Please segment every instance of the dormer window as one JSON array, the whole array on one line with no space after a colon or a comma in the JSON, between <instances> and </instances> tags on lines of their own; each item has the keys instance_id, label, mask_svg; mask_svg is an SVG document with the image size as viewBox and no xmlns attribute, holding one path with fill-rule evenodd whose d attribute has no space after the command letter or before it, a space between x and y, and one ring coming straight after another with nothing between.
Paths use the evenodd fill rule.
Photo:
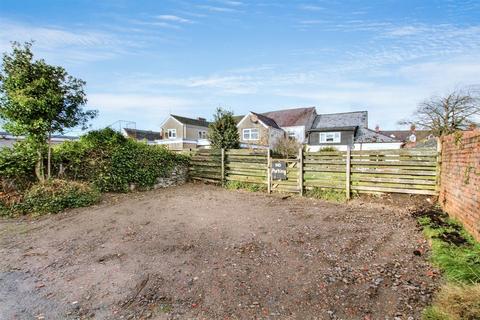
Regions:
<instances>
[{"instance_id":1,"label":"dormer window","mask_svg":"<svg viewBox=\"0 0 480 320\"><path fill-rule=\"evenodd\" d=\"M341 141L341 133L339 132L321 132L319 137L320 143L340 143Z\"/></svg>"}]
</instances>

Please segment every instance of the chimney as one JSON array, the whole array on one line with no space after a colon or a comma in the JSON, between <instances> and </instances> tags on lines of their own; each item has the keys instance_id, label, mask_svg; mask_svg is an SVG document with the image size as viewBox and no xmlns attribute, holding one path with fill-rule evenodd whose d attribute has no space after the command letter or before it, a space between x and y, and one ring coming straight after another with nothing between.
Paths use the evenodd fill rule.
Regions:
<instances>
[{"instance_id":1,"label":"chimney","mask_svg":"<svg viewBox=\"0 0 480 320\"><path fill-rule=\"evenodd\" d=\"M380 132L380 128L378 124L377 124L375 128L375 130L378 134Z\"/></svg>"},{"instance_id":2,"label":"chimney","mask_svg":"<svg viewBox=\"0 0 480 320\"><path fill-rule=\"evenodd\" d=\"M206 121L206 119L201 117L198 117L197 120L202 121Z\"/></svg>"}]
</instances>

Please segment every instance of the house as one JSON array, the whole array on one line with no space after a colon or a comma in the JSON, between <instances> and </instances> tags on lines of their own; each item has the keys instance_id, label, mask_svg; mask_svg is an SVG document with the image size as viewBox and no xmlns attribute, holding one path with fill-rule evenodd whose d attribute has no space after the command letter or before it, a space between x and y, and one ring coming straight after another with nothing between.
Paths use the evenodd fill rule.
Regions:
<instances>
[{"instance_id":1,"label":"house","mask_svg":"<svg viewBox=\"0 0 480 320\"><path fill-rule=\"evenodd\" d=\"M171 114L161 125L161 139L156 141L157 144L164 145L173 150L190 150L198 148L210 148L210 143L207 137L209 123L203 118L197 118L195 119Z\"/></svg>"},{"instance_id":2,"label":"house","mask_svg":"<svg viewBox=\"0 0 480 320\"><path fill-rule=\"evenodd\" d=\"M261 114L253 112L250 112L238 122L237 126L239 134L240 146L243 148L249 147L256 148L273 148L277 140L285 136L285 133L274 120Z\"/></svg>"},{"instance_id":3,"label":"house","mask_svg":"<svg viewBox=\"0 0 480 320\"><path fill-rule=\"evenodd\" d=\"M123 132L124 136L134 139L138 141L143 141L147 143L148 144L155 144L156 142L157 141L161 139L161 133L159 132L152 131L146 130L142 130L130 128L123 128Z\"/></svg>"},{"instance_id":4,"label":"house","mask_svg":"<svg viewBox=\"0 0 480 320\"><path fill-rule=\"evenodd\" d=\"M0 131L0 149L1 149L5 147L12 147L16 142L24 140L26 138L23 136L15 136L7 132ZM52 135L51 140L52 144L59 144L65 141L77 140L78 138L79 137L72 136L56 135Z\"/></svg>"},{"instance_id":5,"label":"house","mask_svg":"<svg viewBox=\"0 0 480 320\"><path fill-rule=\"evenodd\" d=\"M358 111L356 112L326 114L321 114L316 116L312 126L307 133L308 137L307 142L307 150L312 151L317 151L327 147L333 147L340 150L346 150L348 146L356 150L393 149L400 149L402 142L368 128L368 111Z\"/></svg>"},{"instance_id":6,"label":"house","mask_svg":"<svg viewBox=\"0 0 480 320\"><path fill-rule=\"evenodd\" d=\"M236 120L240 138L241 147L264 147L268 146L272 148L277 140L282 137L287 136L293 138L302 143L306 143L306 132L311 127L316 115L315 107L298 108L274 111L263 113L259 113L251 112L244 116L235 116L234 119Z\"/></svg>"},{"instance_id":7,"label":"house","mask_svg":"<svg viewBox=\"0 0 480 320\"><path fill-rule=\"evenodd\" d=\"M377 131L385 135L393 138L402 142L402 148L428 147L436 147L436 140L433 135L429 130L416 130L415 126L411 126L410 130L381 130L377 127Z\"/></svg>"}]
</instances>

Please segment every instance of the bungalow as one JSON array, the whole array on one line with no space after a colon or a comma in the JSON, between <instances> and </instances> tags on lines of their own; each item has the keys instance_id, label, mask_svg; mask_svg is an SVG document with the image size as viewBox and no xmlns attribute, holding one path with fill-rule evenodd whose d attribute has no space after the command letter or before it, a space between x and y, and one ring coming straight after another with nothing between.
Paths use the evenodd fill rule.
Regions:
<instances>
[{"instance_id":1,"label":"bungalow","mask_svg":"<svg viewBox=\"0 0 480 320\"><path fill-rule=\"evenodd\" d=\"M161 139L161 133L159 132L152 131L146 130L142 130L130 128L123 128L123 132L124 136L140 141L146 142L148 144L156 144L156 140L157 141Z\"/></svg>"},{"instance_id":2,"label":"bungalow","mask_svg":"<svg viewBox=\"0 0 480 320\"><path fill-rule=\"evenodd\" d=\"M198 148L210 148L210 143L207 137L209 123L203 118L194 119L171 114L161 125L161 139L156 141L157 144L164 145L173 150L190 150Z\"/></svg>"},{"instance_id":3,"label":"bungalow","mask_svg":"<svg viewBox=\"0 0 480 320\"><path fill-rule=\"evenodd\" d=\"M326 147L333 147L340 150L346 150L348 146L356 150L400 149L402 142L374 130L368 129L368 111L359 111L355 112L327 114L317 115L312 126L307 134L308 136L307 150L312 151L317 151Z\"/></svg>"},{"instance_id":4,"label":"bungalow","mask_svg":"<svg viewBox=\"0 0 480 320\"><path fill-rule=\"evenodd\" d=\"M311 127L316 115L315 107L298 108L274 111L258 114L260 113L251 112L244 116L235 117L237 121L237 127L239 132L241 147L268 147L272 148L277 140L282 137L287 136L293 138L302 143L306 143L306 132Z\"/></svg>"},{"instance_id":5,"label":"bungalow","mask_svg":"<svg viewBox=\"0 0 480 320\"><path fill-rule=\"evenodd\" d=\"M413 126L408 130L389 130L385 131L379 129L381 128L376 128L376 131L382 134L393 138L402 142L402 147L405 148L431 147L435 147L437 142L430 130L418 130Z\"/></svg>"}]
</instances>

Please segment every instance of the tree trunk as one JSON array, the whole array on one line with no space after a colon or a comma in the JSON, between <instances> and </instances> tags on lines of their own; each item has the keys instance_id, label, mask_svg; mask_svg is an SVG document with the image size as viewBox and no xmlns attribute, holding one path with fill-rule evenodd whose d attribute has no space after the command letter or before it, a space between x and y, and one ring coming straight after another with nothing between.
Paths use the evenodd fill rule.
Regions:
<instances>
[{"instance_id":1,"label":"tree trunk","mask_svg":"<svg viewBox=\"0 0 480 320\"><path fill-rule=\"evenodd\" d=\"M37 161L35 168L35 173L39 181L42 182L45 180L43 166L43 159L41 151L37 151L38 158Z\"/></svg>"},{"instance_id":2,"label":"tree trunk","mask_svg":"<svg viewBox=\"0 0 480 320\"><path fill-rule=\"evenodd\" d=\"M50 179L51 177L51 134L49 131L48 138L48 147L47 164L47 179Z\"/></svg>"}]
</instances>

